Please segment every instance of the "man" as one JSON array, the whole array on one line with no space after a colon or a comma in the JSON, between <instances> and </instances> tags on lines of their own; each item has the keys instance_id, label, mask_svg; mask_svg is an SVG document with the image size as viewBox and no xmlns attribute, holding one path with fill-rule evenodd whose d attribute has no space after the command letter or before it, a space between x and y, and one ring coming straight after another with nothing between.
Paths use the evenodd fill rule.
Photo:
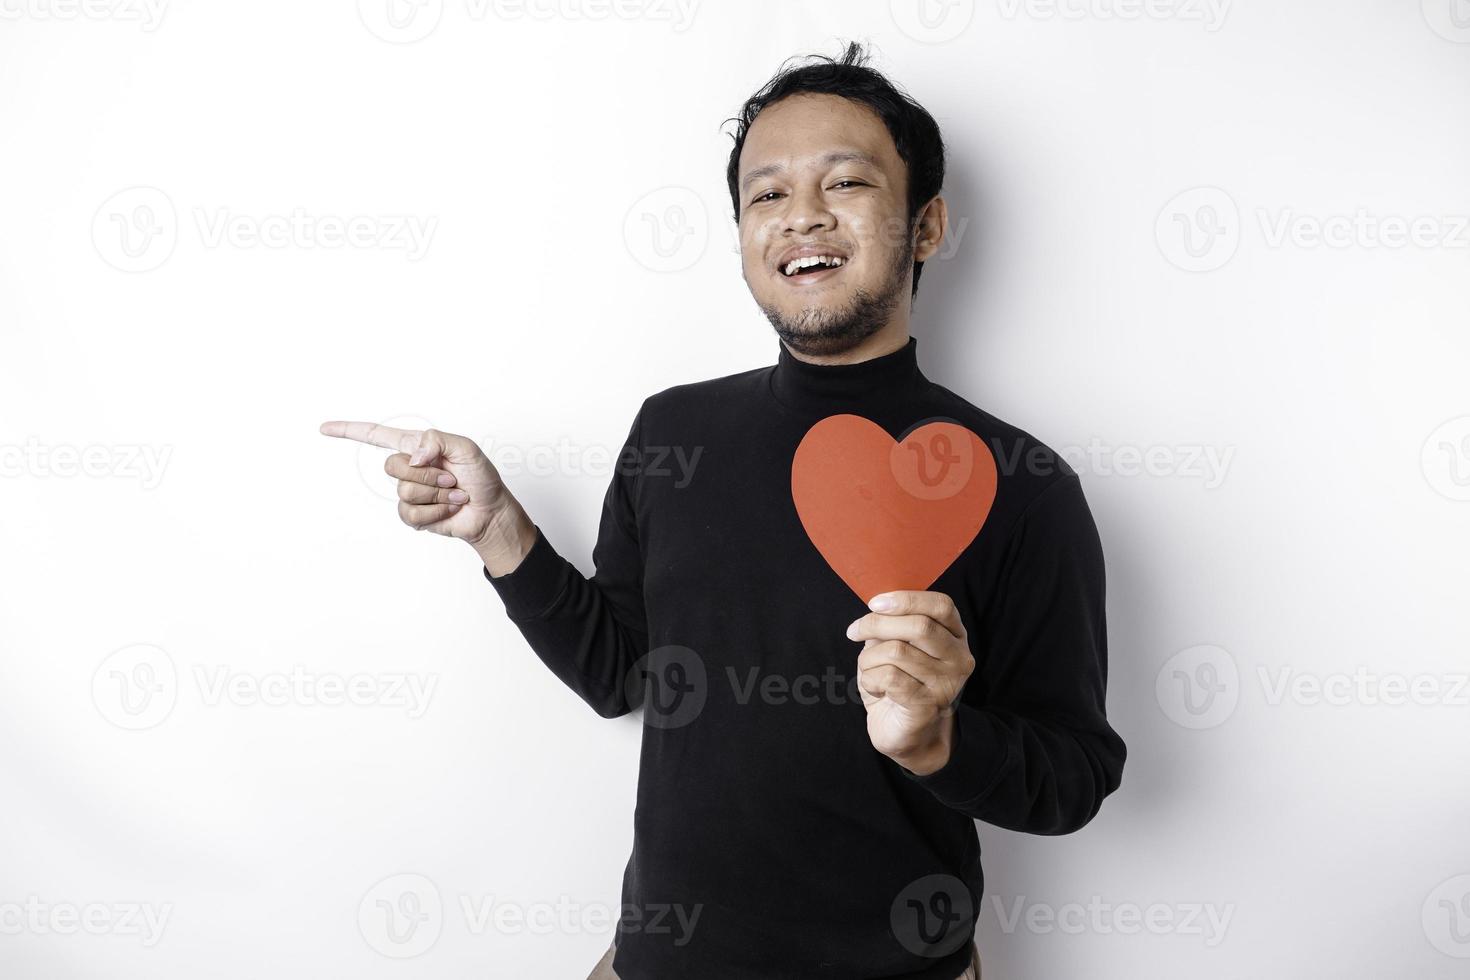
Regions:
<instances>
[{"instance_id":1,"label":"man","mask_svg":"<svg viewBox=\"0 0 1470 980\"><path fill-rule=\"evenodd\" d=\"M979 977L974 930L984 883L974 819L1018 831L1056 835L1081 829L1120 782L1127 749L1107 721L1103 553L1077 474L1046 446L923 376L908 321L922 263L938 250L946 227L943 143L933 117L870 68L854 44L840 57L781 71L743 107L727 174L740 235L744 280L780 339L776 365L659 391L642 402L605 498L590 580L555 550L471 440L448 433L328 421L321 431L399 450L384 466L398 481L402 521L472 543L509 616L554 674L604 717L644 709L635 833L616 941L592 976L640 980L731 980Z\"/></svg>"}]
</instances>

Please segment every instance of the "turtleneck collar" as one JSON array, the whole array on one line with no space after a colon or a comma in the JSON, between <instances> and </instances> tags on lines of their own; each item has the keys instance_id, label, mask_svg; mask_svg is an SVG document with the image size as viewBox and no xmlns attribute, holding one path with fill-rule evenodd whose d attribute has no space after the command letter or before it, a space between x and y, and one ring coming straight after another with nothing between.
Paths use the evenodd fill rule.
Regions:
<instances>
[{"instance_id":1,"label":"turtleneck collar","mask_svg":"<svg viewBox=\"0 0 1470 980\"><path fill-rule=\"evenodd\" d=\"M916 353L917 339L911 335L904 346L894 351L858 362L842 364L816 364L798 359L778 340L779 350L778 359L770 375L770 388L776 400L787 407L800 411L837 411L841 408L912 393L926 380L918 368Z\"/></svg>"}]
</instances>

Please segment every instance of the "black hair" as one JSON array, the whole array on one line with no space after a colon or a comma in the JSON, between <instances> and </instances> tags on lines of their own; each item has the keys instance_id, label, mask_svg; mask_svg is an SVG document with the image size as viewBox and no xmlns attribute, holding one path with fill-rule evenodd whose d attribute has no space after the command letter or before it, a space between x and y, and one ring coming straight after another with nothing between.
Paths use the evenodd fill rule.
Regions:
<instances>
[{"instance_id":1,"label":"black hair","mask_svg":"<svg viewBox=\"0 0 1470 980\"><path fill-rule=\"evenodd\" d=\"M740 156L750 125L763 109L791 95L804 92L834 94L871 108L882 119L907 170L908 228L912 227L922 207L941 191L945 168L945 148L939 127L932 115L878 71L867 66L868 54L857 42L850 42L838 59L809 54L810 63L789 69L784 61L777 73L745 102L738 116L725 120L738 123L727 167L727 179L735 221L739 221L741 210L737 177ZM916 295L923 262L913 264L912 293Z\"/></svg>"}]
</instances>

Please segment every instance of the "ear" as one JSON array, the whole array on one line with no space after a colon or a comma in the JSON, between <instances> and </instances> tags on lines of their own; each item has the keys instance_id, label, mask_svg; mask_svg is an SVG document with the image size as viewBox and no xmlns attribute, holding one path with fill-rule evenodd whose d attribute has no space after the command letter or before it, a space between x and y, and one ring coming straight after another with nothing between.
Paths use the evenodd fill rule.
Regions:
<instances>
[{"instance_id":1,"label":"ear","mask_svg":"<svg viewBox=\"0 0 1470 980\"><path fill-rule=\"evenodd\" d=\"M914 259L918 262L926 261L938 251L947 229L947 206L942 196L935 195L920 213L917 221Z\"/></svg>"}]
</instances>

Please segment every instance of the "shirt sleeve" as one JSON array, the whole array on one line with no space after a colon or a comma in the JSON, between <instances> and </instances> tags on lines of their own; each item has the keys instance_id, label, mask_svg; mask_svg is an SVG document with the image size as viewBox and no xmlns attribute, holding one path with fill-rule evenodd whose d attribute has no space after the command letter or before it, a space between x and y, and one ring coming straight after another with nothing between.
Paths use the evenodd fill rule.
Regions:
<instances>
[{"instance_id":1,"label":"shirt sleeve","mask_svg":"<svg viewBox=\"0 0 1470 980\"><path fill-rule=\"evenodd\" d=\"M970 634L977 665L956 706L955 736L948 762L924 777L902 770L946 804L974 818L1013 831L1052 835L1075 832L1095 817L1105 797L1119 787L1126 756L1125 741L1109 726L1105 706L1107 671L1104 563L1099 535L1075 472L1044 488L1013 527L995 605L980 615L981 629Z\"/></svg>"},{"instance_id":2,"label":"shirt sleeve","mask_svg":"<svg viewBox=\"0 0 1470 980\"><path fill-rule=\"evenodd\" d=\"M556 551L538 523L535 542L517 567L506 575L494 576L482 564L482 572L504 603L506 613L538 656L556 676L603 717L617 717L632 710L626 688L632 668L648 649L646 617L643 600L643 563L636 522L641 427L646 402L635 417L604 498L597 540L593 551L594 573L590 579Z\"/></svg>"}]
</instances>

